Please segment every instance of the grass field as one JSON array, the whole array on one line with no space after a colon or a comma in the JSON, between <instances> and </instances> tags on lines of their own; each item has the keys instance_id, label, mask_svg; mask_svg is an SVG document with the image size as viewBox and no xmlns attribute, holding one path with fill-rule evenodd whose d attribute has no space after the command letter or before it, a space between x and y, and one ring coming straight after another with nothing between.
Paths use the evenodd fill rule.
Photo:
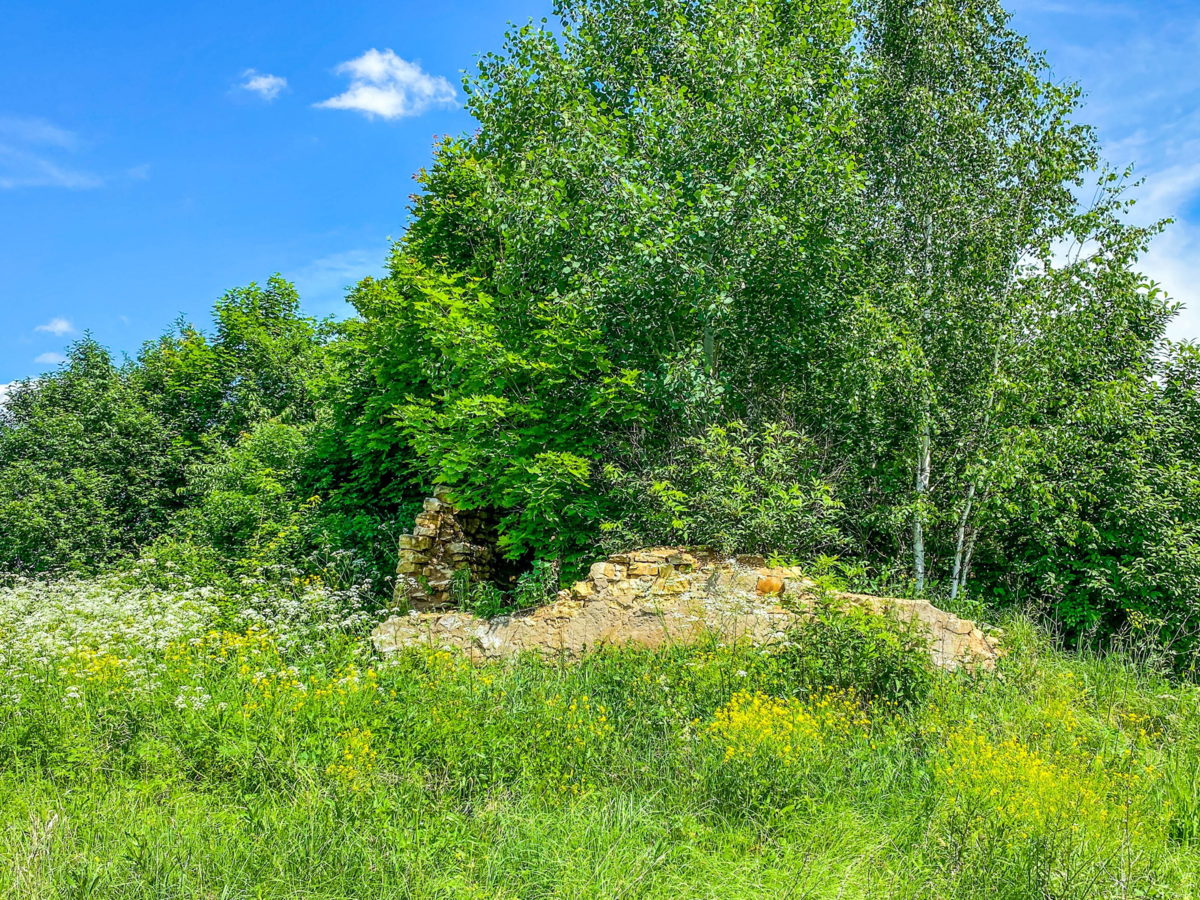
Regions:
<instances>
[{"instance_id":1,"label":"grass field","mask_svg":"<svg viewBox=\"0 0 1200 900\"><path fill-rule=\"evenodd\" d=\"M772 651L717 645L600 653L575 666L532 660L477 667L432 649L379 660L364 639L366 620L348 599L312 585L257 591L253 602L179 585L155 588L116 577L91 581L13 584L0 593L0 898L888 898L1195 897L1200 889L1200 692L1165 679L1132 652L1082 656L1060 652L1035 626L1017 616L1004 623L1010 653L994 675L929 673L893 631L832 612L814 634Z\"/></svg>"}]
</instances>

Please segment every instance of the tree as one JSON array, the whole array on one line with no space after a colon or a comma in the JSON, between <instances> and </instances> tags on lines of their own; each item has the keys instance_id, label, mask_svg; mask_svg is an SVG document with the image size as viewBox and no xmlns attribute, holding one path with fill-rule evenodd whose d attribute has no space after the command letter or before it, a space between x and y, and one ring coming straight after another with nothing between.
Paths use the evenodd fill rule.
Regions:
<instances>
[{"instance_id":1,"label":"tree","mask_svg":"<svg viewBox=\"0 0 1200 900\"><path fill-rule=\"evenodd\" d=\"M858 93L862 125L857 134L868 184L860 217L865 233L855 281L863 306L855 341L890 363L872 377L899 380L908 395L887 398L901 404L910 428L913 572L920 591L927 575L927 527L956 521L951 591L959 590L977 485L977 454L994 432L996 391L1029 318L1024 307L1045 301L1036 290L1015 290L1021 264L1045 257L1045 249L1081 226L1073 190L1100 161L1093 131L1073 121L1081 97L1077 85L1053 85L1046 76L1046 63L1009 26L1009 16L997 2L871 0L861 6L864 41L863 72Z\"/></svg>"},{"instance_id":2,"label":"tree","mask_svg":"<svg viewBox=\"0 0 1200 900\"><path fill-rule=\"evenodd\" d=\"M324 345L329 340L331 326L301 315L298 296L292 284L275 274L264 289L254 284L227 292L213 307L215 333L210 337L181 319L175 330L146 345L139 356L138 372L150 393L159 400L161 412L194 444L205 438L231 444L255 422L272 419L298 424L313 421L327 375Z\"/></svg>"},{"instance_id":3,"label":"tree","mask_svg":"<svg viewBox=\"0 0 1200 900\"><path fill-rule=\"evenodd\" d=\"M412 392L393 433L415 449L429 475L451 483L461 501L505 508L510 551L555 554L563 544L592 540L604 512L595 479L603 461L637 468L678 440L735 417L756 423L783 417L813 389L845 299L839 285L848 210L861 181L851 143L854 20L843 3L721 3L566 3L557 7L564 26L561 40L545 29L523 28L510 33L504 54L486 56L467 90L481 129L473 139L443 141L414 206L414 222L397 251L389 283L361 288L391 298L374 308L413 324L423 337L403 341L393 354L420 364L419 374L389 363L382 392Z\"/></svg>"},{"instance_id":4,"label":"tree","mask_svg":"<svg viewBox=\"0 0 1200 900\"><path fill-rule=\"evenodd\" d=\"M129 365L117 367L107 352L88 336L70 347L67 361L56 371L36 381L23 382L9 397L0 426L0 565L10 569L94 568L149 540L165 527L171 513L178 505L175 492L183 483L183 468L189 456L154 412Z\"/></svg>"}]
</instances>

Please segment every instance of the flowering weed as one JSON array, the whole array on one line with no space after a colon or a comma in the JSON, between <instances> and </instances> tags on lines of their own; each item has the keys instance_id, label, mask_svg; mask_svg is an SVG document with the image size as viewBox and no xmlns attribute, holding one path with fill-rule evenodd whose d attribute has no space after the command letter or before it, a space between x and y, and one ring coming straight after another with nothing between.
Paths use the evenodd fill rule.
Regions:
<instances>
[{"instance_id":1,"label":"flowering weed","mask_svg":"<svg viewBox=\"0 0 1200 900\"><path fill-rule=\"evenodd\" d=\"M1197 896L1200 820L1200 694L1187 685L1169 684L1123 660L1063 656L1046 647L1012 655L999 675L930 675L899 645L856 629L833 654L790 640L769 649L712 641L655 650L605 650L572 665L530 657L483 666L431 645L378 660L351 621L355 611L316 585L281 584L278 599L219 594L103 579L13 586L0 595L5 632L0 697L0 868L25 896L403 897L614 896L1041 898ZM889 695L888 680L905 671L917 674ZM316 591L315 612L294 607Z\"/></svg>"}]
</instances>

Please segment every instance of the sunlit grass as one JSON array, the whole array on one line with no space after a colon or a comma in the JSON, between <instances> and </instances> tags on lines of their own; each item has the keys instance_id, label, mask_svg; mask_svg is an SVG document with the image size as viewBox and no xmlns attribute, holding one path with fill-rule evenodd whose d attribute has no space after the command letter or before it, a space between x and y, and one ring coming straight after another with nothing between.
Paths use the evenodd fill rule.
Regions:
<instances>
[{"instance_id":1,"label":"sunlit grass","mask_svg":"<svg viewBox=\"0 0 1200 900\"><path fill-rule=\"evenodd\" d=\"M1007 623L1012 652L995 674L940 674L905 702L811 681L795 647L772 651L719 644L597 654L577 666L527 659L481 667L433 647L379 660L360 635L316 625L281 639L262 622L241 626L214 613L210 622L161 640L106 645L94 634L49 642L10 631L0 702L0 897L426 898L674 897L1194 897L1200 856L1200 697L1192 686L1172 683L1123 655L1065 655L1023 619Z\"/></svg>"}]
</instances>

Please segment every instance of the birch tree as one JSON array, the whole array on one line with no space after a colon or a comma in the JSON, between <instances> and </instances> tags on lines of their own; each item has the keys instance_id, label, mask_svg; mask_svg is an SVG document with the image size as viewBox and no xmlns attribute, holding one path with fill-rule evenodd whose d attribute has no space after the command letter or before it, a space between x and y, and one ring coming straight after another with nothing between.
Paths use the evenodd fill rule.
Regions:
<instances>
[{"instance_id":1,"label":"birch tree","mask_svg":"<svg viewBox=\"0 0 1200 900\"><path fill-rule=\"evenodd\" d=\"M897 347L901 368L894 373L907 387L908 397L899 397L910 423L912 566L917 589L923 590L928 575L930 530L950 524L953 534L952 592L960 590L977 487L967 468L994 425L992 410L997 380L1005 376L1008 349L1022 319L1017 306L1029 297L1012 289L1021 260L1065 229L1076 208L1071 188L1098 160L1094 135L1071 122L1080 94L1074 86L1055 86L1046 77L1044 60L1008 27L1008 16L998 4L985 2L881 0L863 5L864 67L861 91L863 158L869 176L861 296L873 308L866 320ZM871 347L874 334L862 338Z\"/></svg>"}]
</instances>

